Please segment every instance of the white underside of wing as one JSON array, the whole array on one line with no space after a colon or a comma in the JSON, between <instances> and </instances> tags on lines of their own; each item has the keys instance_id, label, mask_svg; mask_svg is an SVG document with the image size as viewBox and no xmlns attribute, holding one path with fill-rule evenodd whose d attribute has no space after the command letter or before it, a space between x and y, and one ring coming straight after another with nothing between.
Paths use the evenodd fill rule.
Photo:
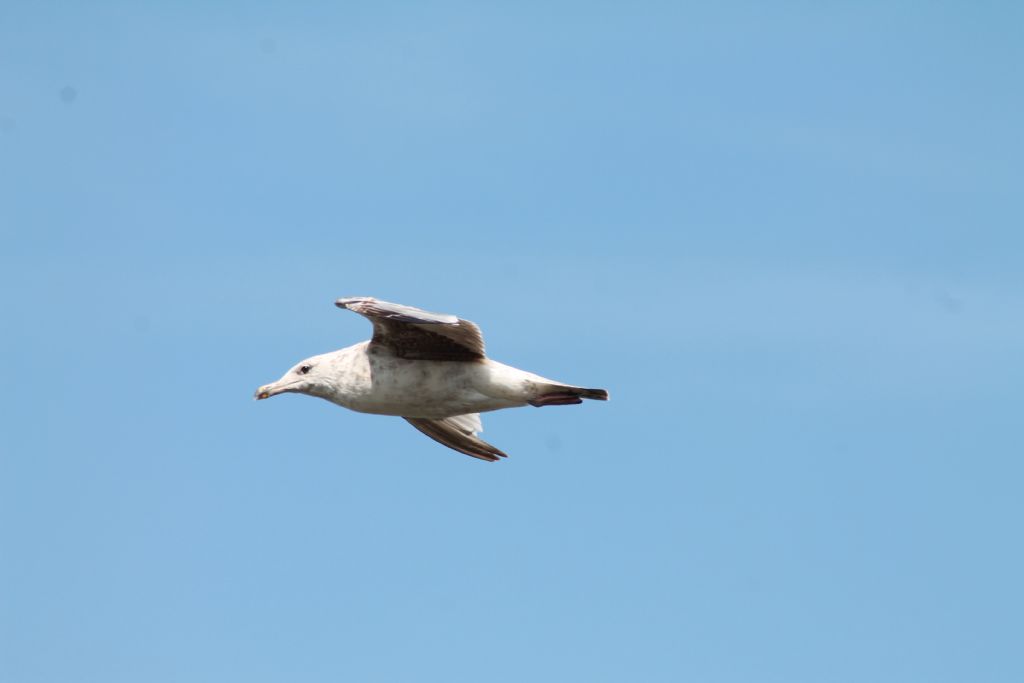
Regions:
<instances>
[{"instance_id":1,"label":"white underside of wing","mask_svg":"<svg viewBox=\"0 0 1024 683\"><path fill-rule=\"evenodd\" d=\"M482 422L478 413L464 414L446 418L451 424L468 434L478 434L483 432Z\"/></svg>"}]
</instances>

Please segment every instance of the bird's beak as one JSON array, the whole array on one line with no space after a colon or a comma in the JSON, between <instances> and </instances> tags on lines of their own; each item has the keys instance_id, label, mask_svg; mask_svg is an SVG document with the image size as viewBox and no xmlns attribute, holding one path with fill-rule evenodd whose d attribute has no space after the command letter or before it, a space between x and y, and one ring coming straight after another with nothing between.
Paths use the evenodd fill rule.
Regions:
<instances>
[{"instance_id":1,"label":"bird's beak","mask_svg":"<svg viewBox=\"0 0 1024 683\"><path fill-rule=\"evenodd\" d=\"M254 398L258 400L266 399L289 390L289 385L282 385L278 382L265 385L258 388L255 393Z\"/></svg>"},{"instance_id":2,"label":"bird's beak","mask_svg":"<svg viewBox=\"0 0 1024 683\"><path fill-rule=\"evenodd\" d=\"M266 399L282 393L302 393L307 383L303 378L296 378L293 373L289 372L276 381L262 386L257 389L254 396L256 400Z\"/></svg>"}]
</instances>

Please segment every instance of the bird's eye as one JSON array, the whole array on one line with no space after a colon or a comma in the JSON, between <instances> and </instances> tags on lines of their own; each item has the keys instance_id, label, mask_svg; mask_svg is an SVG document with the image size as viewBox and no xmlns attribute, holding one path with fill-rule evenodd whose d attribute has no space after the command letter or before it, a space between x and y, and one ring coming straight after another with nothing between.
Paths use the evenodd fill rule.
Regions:
<instances>
[{"instance_id":1,"label":"bird's eye","mask_svg":"<svg viewBox=\"0 0 1024 683\"><path fill-rule=\"evenodd\" d=\"M312 366L307 364L308 365L302 365L299 369L299 373L304 375L308 373L312 368Z\"/></svg>"}]
</instances>

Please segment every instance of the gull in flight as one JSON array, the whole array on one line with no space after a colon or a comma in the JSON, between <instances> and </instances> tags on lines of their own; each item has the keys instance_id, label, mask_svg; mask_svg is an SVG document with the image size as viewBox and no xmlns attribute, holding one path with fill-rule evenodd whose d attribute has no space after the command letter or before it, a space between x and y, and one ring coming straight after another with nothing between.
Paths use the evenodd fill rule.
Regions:
<instances>
[{"instance_id":1,"label":"gull in flight","mask_svg":"<svg viewBox=\"0 0 1024 683\"><path fill-rule=\"evenodd\" d=\"M487 461L495 461L507 454L478 437L483 427L478 413L528 405L536 407L582 403L582 399L608 400L608 391L563 384L486 358L481 332L475 324L452 315L433 313L368 297L339 298L335 305L367 317L373 325L373 338L349 347L303 360L290 369L280 380L257 388L255 399L265 399L283 393L299 393L322 398L349 409L365 413L400 416L425 435L454 450Z\"/></svg>"}]
</instances>

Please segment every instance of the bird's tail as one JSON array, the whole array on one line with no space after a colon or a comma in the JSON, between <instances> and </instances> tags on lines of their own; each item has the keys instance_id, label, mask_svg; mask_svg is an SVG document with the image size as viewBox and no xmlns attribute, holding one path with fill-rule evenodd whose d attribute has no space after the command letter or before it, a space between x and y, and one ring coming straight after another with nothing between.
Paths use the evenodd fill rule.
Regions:
<instances>
[{"instance_id":1,"label":"bird's tail","mask_svg":"<svg viewBox=\"0 0 1024 683\"><path fill-rule=\"evenodd\" d=\"M601 389L576 387L570 385L550 384L541 386L537 396L528 402L531 406L540 407L554 405L569 405L582 403L582 399L602 400L607 401L609 397L608 391Z\"/></svg>"}]
</instances>

